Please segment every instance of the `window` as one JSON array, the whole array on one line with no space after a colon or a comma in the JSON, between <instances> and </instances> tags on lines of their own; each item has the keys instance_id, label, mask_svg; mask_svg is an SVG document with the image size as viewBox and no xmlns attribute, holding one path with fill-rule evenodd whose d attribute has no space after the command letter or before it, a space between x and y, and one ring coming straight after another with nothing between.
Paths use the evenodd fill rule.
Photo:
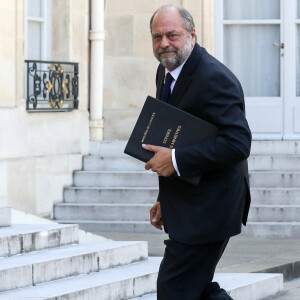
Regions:
<instances>
[{"instance_id":1,"label":"window","mask_svg":"<svg viewBox=\"0 0 300 300\"><path fill-rule=\"evenodd\" d=\"M49 0L26 0L25 3L25 59L38 60L45 60L49 59L49 48L50 42L49 17L50 5Z\"/></svg>"}]
</instances>

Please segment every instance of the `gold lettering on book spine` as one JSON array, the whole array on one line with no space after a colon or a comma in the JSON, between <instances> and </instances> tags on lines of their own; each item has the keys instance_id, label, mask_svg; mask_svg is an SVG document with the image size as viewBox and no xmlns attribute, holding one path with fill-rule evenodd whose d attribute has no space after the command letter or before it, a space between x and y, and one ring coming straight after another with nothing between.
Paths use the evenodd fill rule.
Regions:
<instances>
[{"instance_id":1,"label":"gold lettering on book spine","mask_svg":"<svg viewBox=\"0 0 300 300\"><path fill-rule=\"evenodd\" d=\"M180 131L182 127L183 126L179 125L176 130L174 134L174 136L172 140L171 144L169 148L172 148L170 149L174 148L174 146Z\"/></svg>"},{"instance_id":2,"label":"gold lettering on book spine","mask_svg":"<svg viewBox=\"0 0 300 300\"><path fill-rule=\"evenodd\" d=\"M169 138L170 134L172 130L173 129L168 129L165 136L164 141L163 139L163 144L166 144Z\"/></svg>"},{"instance_id":3,"label":"gold lettering on book spine","mask_svg":"<svg viewBox=\"0 0 300 300\"><path fill-rule=\"evenodd\" d=\"M155 112L153 112L151 116L150 120L144 133L143 137L141 141L143 143L145 139L152 124L153 120L155 116Z\"/></svg>"}]
</instances>

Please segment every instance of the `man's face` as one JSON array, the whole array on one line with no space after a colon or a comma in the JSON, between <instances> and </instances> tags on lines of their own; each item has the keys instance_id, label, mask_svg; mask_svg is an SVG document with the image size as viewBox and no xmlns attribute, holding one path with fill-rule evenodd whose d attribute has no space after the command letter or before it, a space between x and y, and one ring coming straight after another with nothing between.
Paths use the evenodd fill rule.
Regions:
<instances>
[{"instance_id":1,"label":"man's face","mask_svg":"<svg viewBox=\"0 0 300 300\"><path fill-rule=\"evenodd\" d=\"M172 71L182 64L186 60L190 54L195 43L195 30L192 31L188 37L187 32L183 25L182 17L178 11L174 8L165 8L157 13L154 18L152 24L152 33L153 52L155 56L162 64L165 67L170 71Z\"/></svg>"}]
</instances>

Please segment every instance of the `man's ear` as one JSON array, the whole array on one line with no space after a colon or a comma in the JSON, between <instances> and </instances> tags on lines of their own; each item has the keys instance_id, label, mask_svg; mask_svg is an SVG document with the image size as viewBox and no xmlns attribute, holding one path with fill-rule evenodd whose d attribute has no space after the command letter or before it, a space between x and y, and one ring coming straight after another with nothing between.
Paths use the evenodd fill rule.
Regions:
<instances>
[{"instance_id":1,"label":"man's ear","mask_svg":"<svg viewBox=\"0 0 300 300\"><path fill-rule=\"evenodd\" d=\"M191 36L192 46L194 47L196 43L196 31L194 28L191 32Z\"/></svg>"}]
</instances>

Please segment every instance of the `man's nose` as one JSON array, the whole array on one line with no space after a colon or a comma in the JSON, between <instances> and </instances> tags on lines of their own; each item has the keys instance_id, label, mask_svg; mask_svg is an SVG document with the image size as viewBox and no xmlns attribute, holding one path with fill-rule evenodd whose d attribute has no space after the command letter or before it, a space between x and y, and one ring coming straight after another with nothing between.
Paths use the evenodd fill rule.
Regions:
<instances>
[{"instance_id":1,"label":"man's nose","mask_svg":"<svg viewBox=\"0 0 300 300\"><path fill-rule=\"evenodd\" d=\"M166 36L162 36L160 47L163 48L165 48L169 46L169 41L167 37Z\"/></svg>"}]
</instances>

